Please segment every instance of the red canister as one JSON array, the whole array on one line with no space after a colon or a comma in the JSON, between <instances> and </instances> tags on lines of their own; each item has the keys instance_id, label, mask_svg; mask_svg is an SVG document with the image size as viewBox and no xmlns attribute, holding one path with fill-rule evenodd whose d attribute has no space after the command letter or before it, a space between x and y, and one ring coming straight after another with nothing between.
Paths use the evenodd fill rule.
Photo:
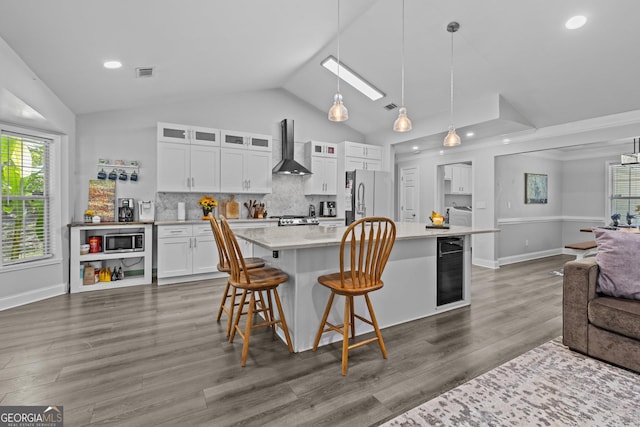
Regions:
<instances>
[{"instance_id":1,"label":"red canister","mask_svg":"<svg viewBox=\"0 0 640 427\"><path fill-rule=\"evenodd\" d=\"M93 236L88 238L88 243L90 247L89 249L89 253L98 253L102 252L102 237L100 236Z\"/></svg>"}]
</instances>

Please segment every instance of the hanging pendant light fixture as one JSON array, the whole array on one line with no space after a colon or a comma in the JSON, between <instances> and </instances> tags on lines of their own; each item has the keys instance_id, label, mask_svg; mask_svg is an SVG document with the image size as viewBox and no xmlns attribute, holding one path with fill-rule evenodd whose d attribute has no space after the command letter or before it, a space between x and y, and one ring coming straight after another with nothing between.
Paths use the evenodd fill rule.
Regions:
<instances>
[{"instance_id":1,"label":"hanging pendant light fixture","mask_svg":"<svg viewBox=\"0 0 640 427\"><path fill-rule=\"evenodd\" d=\"M455 130L455 127L453 121L454 99L454 80L453 73L454 75L453 48L453 34L459 30L460 26L458 22L452 21L447 26L447 31L451 33L451 54L450 77L450 120L449 131L446 137L445 137L443 145L448 147L460 145L461 141Z\"/></svg>"},{"instance_id":2,"label":"hanging pendant light fixture","mask_svg":"<svg viewBox=\"0 0 640 427\"><path fill-rule=\"evenodd\" d=\"M407 132L412 130L412 124L406 113L406 108L404 102L405 79L404 75L405 49L405 0L403 0L402 5L402 41L401 58L402 62L401 73L401 107L399 110L399 114L393 125L393 130L397 132Z\"/></svg>"},{"instance_id":3,"label":"hanging pendant light fixture","mask_svg":"<svg viewBox=\"0 0 640 427\"><path fill-rule=\"evenodd\" d=\"M334 101L328 113L328 117L329 121L340 122L348 120L348 111L343 102L343 98L340 92L340 69L341 65L340 58L340 0L337 0L338 5L337 22L338 20L337 29L337 59L338 63L337 78L337 91L334 96Z\"/></svg>"}]
</instances>

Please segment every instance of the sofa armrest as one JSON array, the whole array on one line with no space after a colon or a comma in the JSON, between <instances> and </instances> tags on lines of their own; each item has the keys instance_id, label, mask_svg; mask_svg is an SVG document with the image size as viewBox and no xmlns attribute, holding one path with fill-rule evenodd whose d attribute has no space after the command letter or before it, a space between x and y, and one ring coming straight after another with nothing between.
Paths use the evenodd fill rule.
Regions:
<instances>
[{"instance_id":1,"label":"sofa armrest","mask_svg":"<svg viewBox=\"0 0 640 427\"><path fill-rule=\"evenodd\" d=\"M588 303L597 296L596 289L596 284L598 272L598 268L595 257L589 257L583 259L567 262L564 267L563 288L563 343L572 349L584 353L588 352Z\"/></svg>"}]
</instances>

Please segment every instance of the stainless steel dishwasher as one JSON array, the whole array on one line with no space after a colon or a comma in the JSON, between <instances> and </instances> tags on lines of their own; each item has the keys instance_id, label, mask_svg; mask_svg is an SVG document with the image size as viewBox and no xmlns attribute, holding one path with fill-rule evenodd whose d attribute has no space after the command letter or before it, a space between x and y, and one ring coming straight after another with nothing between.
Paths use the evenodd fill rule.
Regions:
<instances>
[{"instance_id":1,"label":"stainless steel dishwasher","mask_svg":"<svg viewBox=\"0 0 640 427\"><path fill-rule=\"evenodd\" d=\"M437 240L438 256L437 263L437 306L443 305L462 300L463 298L463 288L464 272L463 268L464 246L464 237L439 237Z\"/></svg>"}]
</instances>

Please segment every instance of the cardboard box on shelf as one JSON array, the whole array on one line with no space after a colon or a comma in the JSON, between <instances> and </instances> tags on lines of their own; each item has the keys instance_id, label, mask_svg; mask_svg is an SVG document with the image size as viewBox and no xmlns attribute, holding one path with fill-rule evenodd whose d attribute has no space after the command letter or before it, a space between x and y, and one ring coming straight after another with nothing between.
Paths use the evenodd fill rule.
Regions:
<instances>
[{"instance_id":1,"label":"cardboard box on shelf","mask_svg":"<svg viewBox=\"0 0 640 427\"><path fill-rule=\"evenodd\" d=\"M89 265L85 265L84 268L83 285L91 285L95 284L95 272L94 267Z\"/></svg>"}]
</instances>

